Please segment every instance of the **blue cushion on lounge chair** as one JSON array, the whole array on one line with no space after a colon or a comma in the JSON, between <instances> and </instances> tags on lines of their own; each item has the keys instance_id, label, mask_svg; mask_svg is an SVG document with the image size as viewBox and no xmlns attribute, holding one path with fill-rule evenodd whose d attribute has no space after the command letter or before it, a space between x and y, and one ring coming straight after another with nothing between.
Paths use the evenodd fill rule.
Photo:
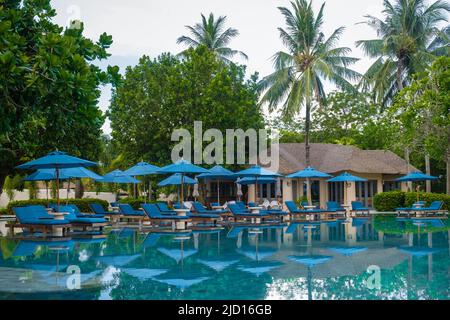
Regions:
<instances>
[{"instance_id":1,"label":"blue cushion on lounge chair","mask_svg":"<svg viewBox=\"0 0 450 320\"><path fill-rule=\"evenodd\" d=\"M329 201L325 204L327 205L327 210L333 212L339 212L337 211L345 212L346 210L339 205L338 202L334 201Z\"/></svg>"},{"instance_id":2,"label":"blue cushion on lounge chair","mask_svg":"<svg viewBox=\"0 0 450 320\"><path fill-rule=\"evenodd\" d=\"M236 201L237 206L242 210L246 210L247 208L244 202L240 201Z\"/></svg>"},{"instance_id":3,"label":"blue cushion on lounge chair","mask_svg":"<svg viewBox=\"0 0 450 320\"><path fill-rule=\"evenodd\" d=\"M291 213L304 213L303 211L298 209L298 208L293 201L286 201L285 203L288 209Z\"/></svg>"},{"instance_id":4,"label":"blue cushion on lounge chair","mask_svg":"<svg viewBox=\"0 0 450 320\"><path fill-rule=\"evenodd\" d=\"M141 206L144 210L145 214L146 214L152 219L164 219L171 220L169 219L176 220L181 220L190 219L190 217L188 216L182 216L172 215L162 214L159 210L157 205L153 204L142 204Z\"/></svg>"},{"instance_id":5,"label":"blue cushion on lounge chair","mask_svg":"<svg viewBox=\"0 0 450 320\"><path fill-rule=\"evenodd\" d=\"M217 214L201 213L188 213L188 216L192 218L198 217L201 218L206 218L219 219L220 217L221 216Z\"/></svg>"},{"instance_id":6,"label":"blue cushion on lounge chair","mask_svg":"<svg viewBox=\"0 0 450 320\"><path fill-rule=\"evenodd\" d=\"M217 211L215 210L208 210L199 202L193 202L193 205L196 212L201 213L208 214L212 214L217 215L221 213L225 213L228 211L224 210Z\"/></svg>"},{"instance_id":7,"label":"blue cushion on lounge chair","mask_svg":"<svg viewBox=\"0 0 450 320\"><path fill-rule=\"evenodd\" d=\"M26 207L18 207L12 208L19 222L22 224L49 225L60 225L69 224L69 221L65 220L56 220L53 216L49 215L43 206L30 206Z\"/></svg>"},{"instance_id":8,"label":"blue cushion on lounge chair","mask_svg":"<svg viewBox=\"0 0 450 320\"><path fill-rule=\"evenodd\" d=\"M228 207L231 211L232 214L240 214L244 213L246 214L251 213L246 209L242 209L237 203L235 204L229 204Z\"/></svg>"},{"instance_id":9,"label":"blue cushion on lounge chair","mask_svg":"<svg viewBox=\"0 0 450 320\"><path fill-rule=\"evenodd\" d=\"M140 210L135 210L128 204L119 204L118 206L120 211L125 217L128 216L143 216L146 214Z\"/></svg>"},{"instance_id":10,"label":"blue cushion on lounge chair","mask_svg":"<svg viewBox=\"0 0 450 320\"><path fill-rule=\"evenodd\" d=\"M441 201L433 201L430 205L431 206L424 208L420 208L414 210L423 211L438 211L442 208L443 202Z\"/></svg>"},{"instance_id":11,"label":"blue cushion on lounge chair","mask_svg":"<svg viewBox=\"0 0 450 320\"><path fill-rule=\"evenodd\" d=\"M353 201L351 202L352 210L355 211L369 211L370 209L366 207L364 207L362 202L357 201Z\"/></svg>"},{"instance_id":12,"label":"blue cushion on lounge chair","mask_svg":"<svg viewBox=\"0 0 450 320\"><path fill-rule=\"evenodd\" d=\"M159 210L160 211L164 213L167 212L169 213L173 213L174 212L173 210L169 208L167 204L163 202L160 202L156 204Z\"/></svg>"},{"instance_id":13,"label":"blue cushion on lounge chair","mask_svg":"<svg viewBox=\"0 0 450 320\"><path fill-rule=\"evenodd\" d=\"M60 212L65 212L69 213L65 215L65 219L71 222L72 223L90 224L99 223L103 223L107 222L107 220L103 218L97 218L91 217L93 218L85 217L81 217L77 216L74 210L73 206L68 205L66 206L60 206Z\"/></svg>"},{"instance_id":14,"label":"blue cushion on lounge chair","mask_svg":"<svg viewBox=\"0 0 450 320\"><path fill-rule=\"evenodd\" d=\"M118 215L121 213L109 211L105 210L103 206L101 204L97 203L91 203L93 204L89 204L89 205L91 209L94 213L98 217L106 215Z\"/></svg>"},{"instance_id":15,"label":"blue cushion on lounge chair","mask_svg":"<svg viewBox=\"0 0 450 320\"><path fill-rule=\"evenodd\" d=\"M53 216L49 215L43 206L43 213L40 208L32 207L17 207L13 208L13 212L14 212L19 222L24 225L28 224L33 225L31 224L40 225L60 225L69 224L69 221L65 220L55 220Z\"/></svg>"}]
</instances>

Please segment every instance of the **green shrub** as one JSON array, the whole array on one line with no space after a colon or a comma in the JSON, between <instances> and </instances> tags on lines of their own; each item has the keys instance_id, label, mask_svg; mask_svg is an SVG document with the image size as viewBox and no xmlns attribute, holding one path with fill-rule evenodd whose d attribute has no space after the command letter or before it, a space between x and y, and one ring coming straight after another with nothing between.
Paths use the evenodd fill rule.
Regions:
<instances>
[{"instance_id":1,"label":"green shrub","mask_svg":"<svg viewBox=\"0 0 450 320\"><path fill-rule=\"evenodd\" d=\"M374 198L374 206L377 211L395 211L395 208L402 207L411 207L413 203L417 202L417 193L413 192L391 191L392 192L387 192L376 194ZM419 199L422 201L427 201L426 205L428 206L434 201L444 201L443 209L449 210L450 206L450 195L433 193L419 193Z\"/></svg>"},{"instance_id":2,"label":"green shrub","mask_svg":"<svg viewBox=\"0 0 450 320\"><path fill-rule=\"evenodd\" d=\"M6 208L0 208L0 216L3 215L8 215L8 209Z\"/></svg>"},{"instance_id":3,"label":"green shrub","mask_svg":"<svg viewBox=\"0 0 450 320\"><path fill-rule=\"evenodd\" d=\"M98 203L102 205L106 210L108 207L108 202L104 200L87 198L81 199L69 199L67 203L77 205L81 212L92 213L91 208L90 210L89 204L94 203ZM47 206L48 203L46 199L32 199L34 200L13 201L8 204L7 209L7 214L13 214L12 207L19 207L31 205L40 205ZM48 201L52 204L57 204L57 199L51 199ZM61 199L59 204L63 205L67 202L65 199Z\"/></svg>"},{"instance_id":4,"label":"green shrub","mask_svg":"<svg viewBox=\"0 0 450 320\"><path fill-rule=\"evenodd\" d=\"M131 197L127 197L129 198L124 198L119 200L119 203L124 204L129 204L136 210L138 210L140 208L141 204L147 202L148 203L157 203L154 201L148 201L148 198L145 202L145 198L141 197L136 199Z\"/></svg>"},{"instance_id":5,"label":"green shrub","mask_svg":"<svg viewBox=\"0 0 450 320\"><path fill-rule=\"evenodd\" d=\"M394 211L396 207L397 208L399 207L403 207L405 202L405 193L401 191L390 191L392 192L387 192L379 193L374 196L373 202L374 206L377 211Z\"/></svg>"}]
</instances>

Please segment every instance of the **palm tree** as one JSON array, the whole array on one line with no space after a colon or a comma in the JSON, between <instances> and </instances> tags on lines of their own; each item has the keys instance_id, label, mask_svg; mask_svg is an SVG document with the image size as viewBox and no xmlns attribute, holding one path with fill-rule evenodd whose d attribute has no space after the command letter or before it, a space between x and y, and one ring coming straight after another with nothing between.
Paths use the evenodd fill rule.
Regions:
<instances>
[{"instance_id":1,"label":"palm tree","mask_svg":"<svg viewBox=\"0 0 450 320\"><path fill-rule=\"evenodd\" d=\"M284 7L278 8L283 15L287 25L286 29L278 28L282 42L286 46L288 51L281 51L276 53L273 58L275 71L260 81L260 90L266 90L261 101L262 105L267 103L270 112L280 108L285 119L289 119L300 113L303 105L306 109L305 130L305 149L306 165L310 167L310 148L309 143L310 117L313 100L321 106L326 102L326 95L324 87L324 81L328 81L344 90L355 91L354 87L349 81L359 79L360 74L348 68L359 59L347 56L352 49L337 46L338 41L345 27L337 28L328 39L322 32L324 5L323 3L316 18L312 6L312 0L309 4L306 0L296 0L291 2L293 11Z\"/></svg>"},{"instance_id":2,"label":"palm tree","mask_svg":"<svg viewBox=\"0 0 450 320\"><path fill-rule=\"evenodd\" d=\"M237 29L231 28L225 29L226 16L221 16L216 20L211 12L208 19L201 13L202 20L203 21L192 26L185 26L191 33L192 37L186 36L182 36L177 39L177 44L184 44L190 47L196 47L200 45L204 45L212 51L216 53L219 58L225 62L230 63L230 59L239 54L243 59L248 59L247 55L240 51L234 50L228 47L228 45L232 38L236 37L239 33Z\"/></svg>"},{"instance_id":3,"label":"palm tree","mask_svg":"<svg viewBox=\"0 0 450 320\"><path fill-rule=\"evenodd\" d=\"M373 92L374 99L384 105L389 104L396 93L409 83L412 74L424 70L437 55L449 55L449 42L450 28L447 26L442 29L437 28L440 23L447 21L446 15L450 10L450 5L446 2L439 0L428 6L425 0L394 0L394 4L388 0L384 0L384 20L369 15L365 16L368 20L363 22L377 30L378 39L357 41L356 46L363 48L365 55L377 59L367 71L361 82L363 89Z\"/></svg>"}]
</instances>

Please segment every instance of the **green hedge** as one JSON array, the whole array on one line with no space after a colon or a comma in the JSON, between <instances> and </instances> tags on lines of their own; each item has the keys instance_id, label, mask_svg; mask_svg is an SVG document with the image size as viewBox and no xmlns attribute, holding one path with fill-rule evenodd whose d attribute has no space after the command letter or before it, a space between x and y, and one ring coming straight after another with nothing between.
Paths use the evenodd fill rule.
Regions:
<instances>
[{"instance_id":1,"label":"green hedge","mask_svg":"<svg viewBox=\"0 0 450 320\"><path fill-rule=\"evenodd\" d=\"M399 207L411 207L413 203L417 201L417 193L413 192L391 191L392 192L387 192L376 194L374 198L374 206L377 211L393 211ZM450 195L433 193L419 193L419 200L427 202L427 206L431 204L431 202L436 201L444 201L443 209L449 210L450 206Z\"/></svg>"},{"instance_id":2,"label":"green hedge","mask_svg":"<svg viewBox=\"0 0 450 320\"><path fill-rule=\"evenodd\" d=\"M81 199L69 199L67 203L77 205L81 212L88 213L92 213L89 204L94 203L98 203L102 205L106 210L108 207L108 202L104 200L87 198ZM13 207L21 207L31 205L40 205L47 206L48 202L46 199L33 199L31 200L13 201L8 204L7 209L7 214L14 214L12 210ZM54 199L50 199L49 202L52 204L56 204L58 200ZM61 199L60 202L62 206L66 203L66 199Z\"/></svg>"},{"instance_id":3,"label":"green hedge","mask_svg":"<svg viewBox=\"0 0 450 320\"><path fill-rule=\"evenodd\" d=\"M375 195L373 200L374 208L378 211L393 211L396 209L394 208L402 207L404 206L405 198L405 192L399 191L393 191L389 192L379 193Z\"/></svg>"}]
</instances>

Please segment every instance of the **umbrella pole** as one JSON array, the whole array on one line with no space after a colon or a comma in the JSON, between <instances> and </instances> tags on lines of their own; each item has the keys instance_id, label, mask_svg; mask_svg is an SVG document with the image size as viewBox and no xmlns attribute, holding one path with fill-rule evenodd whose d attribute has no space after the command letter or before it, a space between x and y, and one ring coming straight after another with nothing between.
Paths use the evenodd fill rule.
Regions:
<instances>
[{"instance_id":1,"label":"umbrella pole","mask_svg":"<svg viewBox=\"0 0 450 320\"><path fill-rule=\"evenodd\" d=\"M59 188L59 169L57 166L56 171L56 182L57 194L56 192L57 198L57 210L59 213L60 205Z\"/></svg>"},{"instance_id":2,"label":"umbrella pole","mask_svg":"<svg viewBox=\"0 0 450 320\"><path fill-rule=\"evenodd\" d=\"M217 198L218 204L220 207L220 182L221 181L217 180Z\"/></svg>"},{"instance_id":3,"label":"umbrella pole","mask_svg":"<svg viewBox=\"0 0 450 320\"><path fill-rule=\"evenodd\" d=\"M66 206L68 203L70 188L70 177L68 180L68 185L66 197Z\"/></svg>"},{"instance_id":4,"label":"umbrella pole","mask_svg":"<svg viewBox=\"0 0 450 320\"><path fill-rule=\"evenodd\" d=\"M256 175L255 180L255 203L258 204L258 178Z\"/></svg>"},{"instance_id":5,"label":"umbrella pole","mask_svg":"<svg viewBox=\"0 0 450 320\"><path fill-rule=\"evenodd\" d=\"M50 204L49 201L49 194L48 181L45 181L46 189L47 206L48 208Z\"/></svg>"},{"instance_id":6,"label":"umbrella pole","mask_svg":"<svg viewBox=\"0 0 450 320\"><path fill-rule=\"evenodd\" d=\"M310 179L308 178L306 178L307 188L307 195L308 205L312 205L311 192Z\"/></svg>"},{"instance_id":7,"label":"umbrella pole","mask_svg":"<svg viewBox=\"0 0 450 320\"><path fill-rule=\"evenodd\" d=\"M184 187L183 189L184 181L184 176L185 175L181 174L181 192L180 201L182 205L184 201Z\"/></svg>"}]
</instances>

